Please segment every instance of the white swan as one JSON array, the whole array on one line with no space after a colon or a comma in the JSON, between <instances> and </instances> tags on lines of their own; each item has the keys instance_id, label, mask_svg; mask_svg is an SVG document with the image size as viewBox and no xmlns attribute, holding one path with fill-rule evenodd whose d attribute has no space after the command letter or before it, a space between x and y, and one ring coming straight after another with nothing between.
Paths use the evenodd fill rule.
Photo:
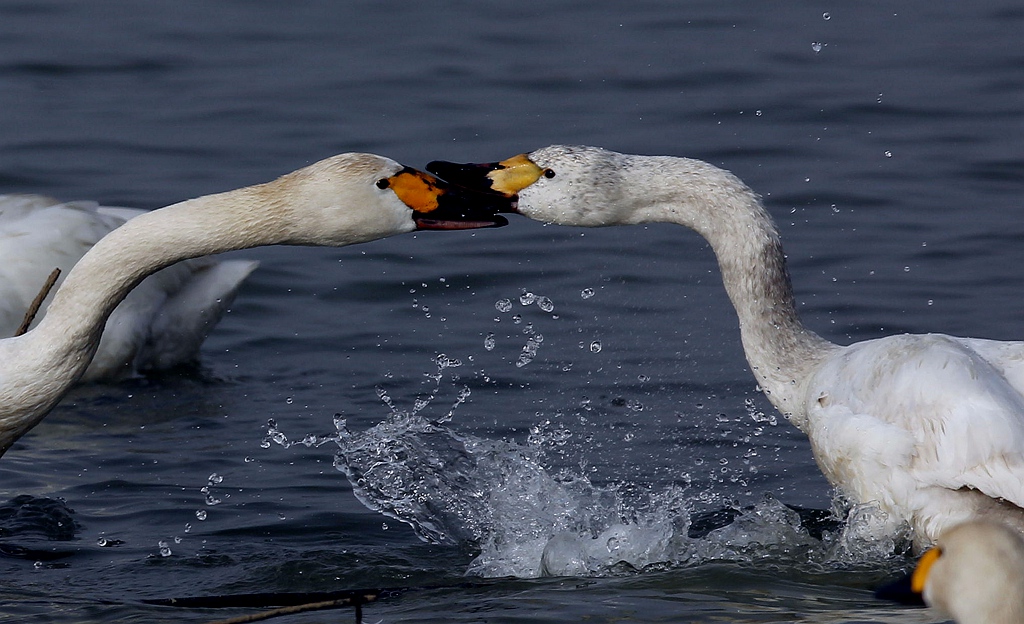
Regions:
<instances>
[{"instance_id":1,"label":"white swan","mask_svg":"<svg viewBox=\"0 0 1024 624\"><path fill-rule=\"evenodd\" d=\"M922 556L914 571L909 577L879 590L878 596L902 601L906 599L905 590L922 599L925 603L961 624L1024 624L1024 539L1019 532L1000 523L974 520L954 526L941 534L935 546Z\"/></svg>"},{"instance_id":2,"label":"white swan","mask_svg":"<svg viewBox=\"0 0 1024 624\"><path fill-rule=\"evenodd\" d=\"M122 378L144 371L166 369L194 360L203 341L231 303L243 281L259 263L243 260L216 261L204 256L177 263L145 278L114 310L107 321L96 353L81 381L111 380ZM102 237L145 210L99 206L93 202L62 202L41 195L0 195L0 337L14 336L51 270L59 268L62 276Z\"/></svg>"},{"instance_id":3,"label":"white swan","mask_svg":"<svg viewBox=\"0 0 1024 624\"><path fill-rule=\"evenodd\" d=\"M104 323L116 305L147 275L181 260L227 251L272 244L343 246L420 229L461 229L502 225L507 221L494 213L502 199L453 190L431 176L400 165L391 160L370 154L342 154L319 162L268 183L190 200L134 217L99 240L70 271L38 325L25 334L0 340L0 456L14 441L38 423L85 371L96 349Z\"/></svg>"},{"instance_id":4,"label":"white swan","mask_svg":"<svg viewBox=\"0 0 1024 624\"><path fill-rule=\"evenodd\" d=\"M655 222L673 222L694 229L708 241L716 254L726 290L738 314L743 348L752 371L772 404L808 436L816 460L827 479L854 503L875 502L888 515L883 531L895 532L903 521L910 524L917 549L935 540L944 528L973 517L991 515L1024 529L1024 343L958 338L939 334L894 336L843 346L830 343L804 327L798 318L779 234L757 195L733 174L701 161L681 158L626 155L590 147L552 146L496 164L468 165L434 162L427 169L457 184L493 189L518 200L518 212L540 221L577 226L601 226Z\"/></svg>"}]
</instances>

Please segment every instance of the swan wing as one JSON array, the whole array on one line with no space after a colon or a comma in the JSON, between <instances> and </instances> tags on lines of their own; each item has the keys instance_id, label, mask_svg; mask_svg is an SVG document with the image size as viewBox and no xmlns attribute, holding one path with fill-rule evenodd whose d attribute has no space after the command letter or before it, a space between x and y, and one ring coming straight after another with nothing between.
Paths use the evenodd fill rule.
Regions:
<instances>
[{"instance_id":1,"label":"swan wing","mask_svg":"<svg viewBox=\"0 0 1024 624\"><path fill-rule=\"evenodd\" d=\"M813 428L815 454L828 478L862 500L889 496L912 506L916 496L932 487L952 491L968 488L1024 508L1024 398L1000 368L964 340L935 334L919 336L897 336L853 345L825 364L812 381L808 398L809 425Z\"/></svg>"},{"instance_id":2,"label":"swan wing","mask_svg":"<svg viewBox=\"0 0 1024 624\"><path fill-rule=\"evenodd\" d=\"M83 377L84 381L121 378L143 370L165 369L188 362L195 358L202 342L233 300L242 282L256 267L258 263L240 260L218 261L204 257L180 262L149 276L122 301L108 319L96 355ZM27 309L54 268L61 268L63 277L98 240L124 223L145 211L131 208L100 206L94 202L62 202L40 195L0 195L0 335L11 336L21 323Z\"/></svg>"},{"instance_id":3,"label":"swan wing","mask_svg":"<svg viewBox=\"0 0 1024 624\"><path fill-rule=\"evenodd\" d=\"M62 203L48 197L37 195L1 195L0 200L0 336L10 336L18 329L29 306L37 295L54 268L60 268L63 275L101 238L127 220L123 216L102 214L94 202L74 202Z\"/></svg>"}]
</instances>

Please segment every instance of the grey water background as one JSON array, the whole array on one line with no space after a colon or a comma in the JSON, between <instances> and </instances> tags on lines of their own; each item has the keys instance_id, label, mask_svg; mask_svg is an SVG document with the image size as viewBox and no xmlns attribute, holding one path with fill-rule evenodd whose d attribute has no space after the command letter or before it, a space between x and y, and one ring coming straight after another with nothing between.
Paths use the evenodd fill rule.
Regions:
<instances>
[{"instance_id":1,"label":"grey water background","mask_svg":"<svg viewBox=\"0 0 1024 624\"><path fill-rule=\"evenodd\" d=\"M800 433L773 414L750 375L711 251L697 235L672 225L591 230L549 227L515 217L504 230L409 235L344 249L273 248L238 253L262 263L207 343L197 371L79 389L0 461L4 499L24 494L63 500L74 521L42 515L59 529L0 535L1 545L36 549L48 557L0 557L0 619L9 621L206 622L246 611L154 607L144 599L259 592L327 591L371 587L420 587L367 607L367 622L667 621L935 621L934 614L874 602L870 589L910 560L820 557L792 547L790 526L754 518L752 544L711 534L671 560L638 567L597 567L566 577L485 578L471 572L481 544L424 542L410 525L362 505L334 460L337 444L283 446L265 441L270 418L290 440L335 433L335 413L355 436L416 407L459 439L512 445L498 455L531 448L546 474L583 476L598 488L616 487L625 498L607 511L650 525L671 491L685 510L771 506L766 500L827 510L833 499ZM584 143L627 152L698 157L731 170L762 194L782 233L803 318L826 338L843 343L899 332L939 332L1000 339L1022 338L1024 142L1024 9L1012 2L809 3L601 1L532 3L262 2L0 2L0 190L149 208L266 180L340 151L371 151L420 168L429 160L492 161L553 143ZM322 622L351 617L321 612L280 621ZM552 310L541 309L526 293L549 298ZM439 354L462 364L438 371ZM654 504L634 502L629 491L656 499ZM514 540L520 525L499 526Z\"/></svg>"}]
</instances>

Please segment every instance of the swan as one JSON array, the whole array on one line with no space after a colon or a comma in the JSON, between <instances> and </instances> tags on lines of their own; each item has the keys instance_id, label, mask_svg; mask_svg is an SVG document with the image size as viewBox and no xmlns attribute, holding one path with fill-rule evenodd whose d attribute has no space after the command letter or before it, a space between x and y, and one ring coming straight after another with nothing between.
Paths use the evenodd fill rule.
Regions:
<instances>
[{"instance_id":1,"label":"swan","mask_svg":"<svg viewBox=\"0 0 1024 624\"><path fill-rule=\"evenodd\" d=\"M0 340L0 455L37 424L83 374L97 348L104 325L116 305L145 277L178 261L226 251L268 245L344 246L417 230L463 229L500 226L508 222L496 212L507 200L450 187L438 179L377 155L349 153L331 157L267 183L192 199L131 218L99 240L73 267L53 297L44 317L28 333Z\"/></svg>"},{"instance_id":2,"label":"swan","mask_svg":"<svg viewBox=\"0 0 1024 624\"><path fill-rule=\"evenodd\" d=\"M517 202L516 212L544 222L577 226L600 226L668 222L692 228L709 242L717 258L725 288L738 316L741 340L749 366L770 402L808 437L815 460L828 481L852 504L873 504L882 512L876 536L895 535L908 526L917 551L935 541L945 528L974 517L993 517L1024 530L1024 343L962 338L939 334L897 335L841 346L825 340L800 323L778 231L757 194L733 174L702 161L677 157L628 155L593 147L551 146L497 163L463 165L436 160L426 169L456 184L495 191Z\"/></svg>"},{"instance_id":3,"label":"swan","mask_svg":"<svg viewBox=\"0 0 1024 624\"><path fill-rule=\"evenodd\" d=\"M243 281L257 266L257 262L245 260L216 261L208 257L184 260L147 277L116 307L108 319L95 355L80 381L118 380L145 371L171 368L194 360L204 339L232 302ZM101 206L93 202L62 202L40 195L0 195L0 336L12 336L17 332L30 306L52 269L57 268L62 276L101 238L130 219L146 212L142 210Z\"/></svg>"},{"instance_id":4,"label":"swan","mask_svg":"<svg viewBox=\"0 0 1024 624\"><path fill-rule=\"evenodd\" d=\"M960 624L1024 624L1024 539L1019 532L997 522L982 520L972 520L952 527L941 534L935 546L923 554L912 574L907 577L880 589L877 593L878 597L907 602L908 596L919 599Z\"/></svg>"}]
</instances>

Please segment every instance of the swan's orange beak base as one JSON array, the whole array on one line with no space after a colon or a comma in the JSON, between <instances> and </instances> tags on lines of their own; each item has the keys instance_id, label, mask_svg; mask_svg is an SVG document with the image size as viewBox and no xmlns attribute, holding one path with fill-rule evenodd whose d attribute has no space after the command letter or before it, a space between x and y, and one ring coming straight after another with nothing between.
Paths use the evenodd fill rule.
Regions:
<instances>
[{"instance_id":1,"label":"swan's orange beak base","mask_svg":"<svg viewBox=\"0 0 1024 624\"><path fill-rule=\"evenodd\" d=\"M507 226L508 220L496 213L509 211L510 199L494 192L481 192L452 185L429 174L407 167L394 175L379 182L378 187L391 189L403 202L413 210L413 217L418 230L450 230Z\"/></svg>"},{"instance_id":2,"label":"swan's orange beak base","mask_svg":"<svg viewBox=\"0 0 1024 624\"><path fill-rule=\"evenodd\" d=\"M517 194L523 189L537 181L541 176L548 175L547 171L531 161L524 153L507 160L495 163L473 163L463 164L444 161L435 161L428 163L426 170L454 184L482 192L499 193L512 201L509 212L516 212Z\"/></svg>"}]
</instances>

